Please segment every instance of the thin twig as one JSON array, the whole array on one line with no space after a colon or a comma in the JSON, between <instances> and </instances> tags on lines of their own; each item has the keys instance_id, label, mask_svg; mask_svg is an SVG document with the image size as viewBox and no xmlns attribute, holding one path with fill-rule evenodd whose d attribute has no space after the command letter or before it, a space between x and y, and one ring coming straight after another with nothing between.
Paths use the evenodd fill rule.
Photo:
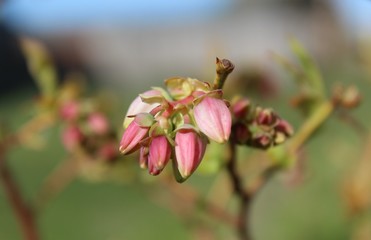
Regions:
<instances>
[{"instance_id":1,"label":"thin twig","mask_svg":"<svg viewBox=\"0 0 371 240\"><path fill-rule=\"evenodd\" d=\"M4 138L0 144L0 179L2 186L3 184L5 194L20 226L25 240L36 240L40 239L35 217L34 209L29 205L23 197L21 192L6 162L5 155L8 150L21 142L36 132L40 131L51 125L54 121L54 115L47 113L48 114L43 114L32 119L23 126L17 133L8 135Z\"/></svg>"},{"instance_id":2,"label":"thin twig","mask_svg":"<svg viewBox=\"0 0 371 240\"><path fill-rule=\"evenodd\" d=\"M23 198L18 186L15 181L11 173L6 164L4 156L1 156L0 165L0 180L3 185L5 194L13 210L21 228L25 240L38 240L39 238L38 230L36 224L34 213L30 207Z\"/></svg>"},{"instance_id":3,"label":"thin twig","mask_svg":"<svg viewBox=\"0 0 371 240\"><path fill-rule=\"evenodd\" d=\"M248 215L251 201L252 198L250 194L245 191L243 185L243 181L240 177L237 170L236 145L232 139L229 143L229 155L230 153L229 159L226 165L226 168L232 183L234 194L238 197L240 202L238 220L237 230L241 240L251 240L248 224L248 220L247 215Z\"/></svg>"}]
</instances>

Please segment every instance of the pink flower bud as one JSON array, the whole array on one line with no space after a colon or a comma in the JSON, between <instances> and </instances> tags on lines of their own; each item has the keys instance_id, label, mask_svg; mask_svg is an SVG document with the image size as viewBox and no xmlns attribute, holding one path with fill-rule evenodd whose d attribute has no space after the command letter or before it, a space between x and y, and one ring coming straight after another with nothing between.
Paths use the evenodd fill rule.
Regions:
<instances>
[{"instance_id":1,"label":"pink flower bud","mask_svg":"<svg viewBox=\"0 0 371 240\"><path fill-rule=\"evenodd\" d=\"M263 109L259 111L256 118L256 123L263 129L267 131L271 129L273 127L278 123L278 117L276 113L271 109Z\"/></svg>"},{"instance_id":2,"label":"pink flower bud","mask_svg":"<svg viewBox=\"0 0 371 240\"><path fill-rule=\"evenodd\" d=\"M238 122L233 125L232 129L236 142L242 144L246 143L250 138L251 138L252 134L249 129L247 125L244 123L242 123Z\"/></svg>"},{"instance_id":3,"label":"pink flower bud","mask_svg":"<svg viewBox=\"0 0 371 240\"><path fill-rule=\"evenodd\" d=\"M272 140L270 136L266 134L262 134L257 136L253 139L253 146L258 148L265 149L269 148L271 146Z\"/></svg>"},{"instance_id":4,"label":"pink flower bud","mask_svg":"<svg viewBox=\"0 0 371 240\"><path fill-rule=\"evenodd\" d=\"M232 104L231 109L233 116L240 119L244 119L247 115L250 107L250 102L248 99L244 98L241 98Z\"/></svg>"},{"instance_id":5,"label":"pink flower bud","mask_svg":"<svg viewBox=\"0 0 371 240\"><path fill-rule=\"evenodd\" d=\"M103 114L96 112L97 113L92 113L88 118L87 122L89 127L94 133L99 134L103 134L107 133L109 129L109 125L107 119Z\"/></svg>"},{"instance_id":6,"label":"pink flower bud","mask_svg":"<svg viewBox=\"0 0 371 240\"><path fill-rule=\"evenodd\" d=\"M165 136L157 136L152 139L152 140L149 147L148 162L149 170L150 174L155 175L159 174L166 165L170 159L171 151L171 146Z\"/></svg>"},{"instance_id":7,"label":"pink flower bud","mask_svg":"<svg viewBox=\"0 0 371 240\"><path fill-rule=\"evenodd\" d=\"M109 160L110 161L115 159L118 155L117 147L116 145L117 143L113 141L112 141L105 144L99 149L99 153L98 153L100 157L101 157L105 160Z\"/></svg>"},{"instance_id":8,"label":"pink flower bud","mask_svg":"<svg viewBox=\"0 0 371 240\"><path fill-rule=\"evenodd\" d=\"M64 130L62 134L62 142L66 150L70 151L77 147L83 139L83 136L79 128L75 126L70 126L65 129Z\"/></svg>"},{"instance_id":9,"label":"pink flower bud","mask_svg":"<svg viewBox=\"0 0 371 240\"><path fill-rule=\"evenodd\" d=\"M142 169L144 169L148 167L148 158L149 148L146 146L142 146L140 149L139 164Z\"/></svg>"},{"instance_id":10,"label":"pink flower bud","mask_svg":"<svg viewBox=\"0 0 371 240\"><path fill-rule=\"evenodd\" d=\"M196 169L200 163L204 155L207 143L205 138L204 139L192 129L180 129L176 134L175 140L176 146L175 145L176 162L178 170L180 174L184 179L190 176Z\"/></svg>"},{"instance_id":11,"label":"pink flower bud","mask_svg":"<svg viewBox=\"0 0 371 240\"><path fill-rule=\"evenodd\" d=\"M133 119L134 118L128 118L127 116L132 116L143 112L148 113L155 108L159 104L150 104L143 102L140 96L139 96L134 99L134 100L130 105L126 114L126 119L125 117L124 124L124 129L125 127L126 129ZM140 95L151 96L161 95L161 92L157 90L151 90L147 91Z\"/></svg>"},{"instance_id":12,"label":"pink flower bud","mask_svg":"<svg viewBox=\"0 0 371 240\"><path fill-rule=\"evenodd\" d=\"M199 128L206 136L215 141L219 143L226 142L229 138L231 131L231 114L228 108L223 100L206 96L199 104L194 107L194 116L197 124Z\"/></svg>"},{"instance_id":13,"label":"pink flower bud","mask_svg":"<svg viewBox=\"0 0 371 240\"><path fill-rule=\"evenodd\" d=\"M282 133L287 137L289 137L293 135L294 134L294 130L292 126L286 120L280 119L277 124L274 128L275 131Z\"/></svg>"},{"instance_id":14,"label":"pink flower bud","mask_svg":"<svg viewBox=\"0 0 371 240\"><path fill-rule=\"evenodd\" d=\"M161 173L161 170L157 169L153 163L154 162L150 162L149 160L148 165L148 170L149 174L153 175L154 176L155 176Z\"/></svg>"},{"instance_id":15,"label":"pink flower bud","mask_svg":"<svg viewBox=\"0 0 371 240\"><path fill-rule=\"evenodd\" d=\"M79 105L78 103L74 101L70 101L63 104L60 109L60 114L62 119L69 121L71 121L77 118L79 113Z\"/></svg>"},{"instance_id":16,"label":"pink flower bud","mask_svg":"<svg viewBox=\"0 0 371 240\"><path fill-rule=\"evenodd\" d=\"M126 154L128 154L136 150L139 146L139 142L146 136L148 132L150 127L148 126L140 126L136 121L132 121L129 125L127 129L125 131L121 140L119 149L121 153Z\"/></svg>"}]
</instances>

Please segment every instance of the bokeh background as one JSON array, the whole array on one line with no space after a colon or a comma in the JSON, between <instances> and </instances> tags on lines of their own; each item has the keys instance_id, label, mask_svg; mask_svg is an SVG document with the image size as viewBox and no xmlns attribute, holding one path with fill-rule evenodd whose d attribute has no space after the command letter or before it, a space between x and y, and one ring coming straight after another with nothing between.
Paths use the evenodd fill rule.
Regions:
<instances>
[{"instance_id":1,"label":"bokeh background","mask_svg":"<svg viewBox=\"0 0 371 240\"><path fill-rule=\"evenodd\" d=\"M113 0L109 1L91 0L61 0L47 1L25 0L1 0L0 5L0 120L8 123L10 129L15 129L29 118L29 107L39 92L27 70L25 59L19 45L20 38L33 38L43 43L51 54L61 80L71 71L84 74L89 94L99 93L109 97L111 119L118 132L122 132L121 127L126 108L134 97L151 86L162 85L164 79L174 76L190 76L205 81L213 81L215 56L232 60L236 67L227 85L228 95L234 90L251 98L265 106L271 106L298 128L304 118L288 104L298 90L292 80L272 57L273 51L292 60L293 56L288 44L290 37L295 37L304 45L319 65L329 90L334 82L359 86L362 94L362 105L351 114L369 130L371 117L371 0L201 0L176 1L162 0ZM351 216L344 192L347 180L362 158L367 159L371 156L362 156L367 141L338 117L332 116L302 151L305 156L304 171L294 185L289 180L290 172L278 174L255 199L250 218L254 239L261 240L321 239L348 240L354 236L357 223L366 221L367 213L356 219ZM38 218L43 239L108 239L192 239L203 234L193 232L194 225L211 226L221 239L234 239L232 230L198 213L190 221L175 213L167 202L152 196L166 194L167 190L154 185L154 178L136 182L124 177L122 181L106 181L78 178L48 204ZM10 152L8 160L27 199L33 199L37 188L50 171L67 156L60 143L60 128L47 131L49 141L46 148L41 151L18 148ZM0 239L21 239L18 226L2 191L0 191ZM214 183L215 174L196 174L186 183L206 193ZM259 74L264 75L274 87L267 92L262 90ZM228 182L220 186L221 193ZM205 239L214 237L205 235Z\"/></svg>"}]
</instances>

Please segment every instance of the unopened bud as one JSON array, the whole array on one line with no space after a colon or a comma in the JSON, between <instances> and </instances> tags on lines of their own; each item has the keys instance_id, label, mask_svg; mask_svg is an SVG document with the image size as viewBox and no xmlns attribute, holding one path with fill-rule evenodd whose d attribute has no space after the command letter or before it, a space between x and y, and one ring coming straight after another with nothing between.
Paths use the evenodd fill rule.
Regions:
<instances>
[{"instance_id":1,"label":"unopened bud","mask_svg":"<svg viewBox=\"0 0 371 240\"><path fill-rule=\"evenodd\" d=\"M229 138L231 131L231 114L228 108L223 100L215 98L209 97L204 97L194 108L194 116L197 124L199 128L206 136L215 141L219 143L226 142Z\"/></svg>"},{"instance_id":2,"label":"unopened bud","mask_svg":"<svg viewBox=\"0 0 371 240\"><path fill-rule=\"evenodd\" d=\"M343 95L342 99L342 103L343 107L348 108L354 108L358 106L361 100L361 95L357 87L353 86L349 86L351 87L346 88Z\"/></svg>"},{"instance_id":3,"label":"unopened bud","mask_svg":"<svg viewBox=\"0 0 371 240\"><path fill-rule=\"evenodd\" d=\"M233 115L233 117L240 119L243 119L247 117L250 107L250 102L248 99L244 98L241 98L232 103L231 107L231 111Z\"/></svg>"},{"instance_id":4,"label":"unopened bud","mask_svg":"<svg viewBox=\"0 0 371 240\"><path fill-rule=\"evenodd\" d=\"M339 84L334 86L332 96L332 100L334 104L345 108L350 108L348 109L354 108L358 106L361 100L361 95L357 87L355 86L344 87L344 86Z\"/></svg>"},{"instance_id":5,"label":"unopened bud","mask_svg":"<svg viewBox=\"0 0 371 240\"><path fill-rule=\"evenodd\" d=\"M265 134L263 134L258 136L253 139L253 144L254 146L262 149L266 149L270 147L272 142L272 141L271 137Z\"/></svg>"},{"instance_id":6,"label":"unopened bud","mask_svg":"<svg viewBox=\"0 0 371 240\"><path fill-rule=\"evenodd\" d=\"M258 111L256 118L256 121L257 125L263 129L263 130L268 131L277 124L278 118L276 114L274 113L272 109L263 109Z\"/></svg>"},{"instance_id":7,"label":"unopened bud","mask_svg":"<svg viewBox=\"0 0 371 240\"><path fill-rule=\"evenodd\" d=\"M235 66L234 65L231 61L227 59L223 59L221 60L218 58L216 58L216 70L218 74L227 74L231 73L234 69Z\"/></svg>"},{"instance_id":8,"label":"unopened bud","mask_svg":"<svg viewBox=\"0 0 371 240\"><path fill-rule=\"evenodd\" d=\"M278 132L282 133L287 137L289 137L293 135L294 134L294 130L290 123L289 124L286 120L280 119L279 120L277 124L274 128L275 131Z\"/></svg>"},{"instance_id":9,"label":"unopened bud","mask_svg":"<svg viewBox=\"0 0 371 240\"><path fill-rule=\"evenodd\" d=\"M121 141L119 150L124 154L128 154L136 150L139 146L139 142L144 139L144 138L147 134L150 128L150 122L149 115L141 114L136 117L134 121L131 122L127 128L124 133Z\"/></svg>"},{"instance_id":10,"label":"unopened bud","mask_svg":"<svg viewBox=\"0 0 371 240\"><path fill-rule=\"evenodd\" d=\"M140 167L140 168L144 169L147 168L148 164L148 158L149 148L145 146L142 146L140 149L139 163Z\"/></svg>"},{"instance_id":11,"label":"unopened bud","mask_svg":"<svg viewBox=\"0 0 371 240\"><path fill-rule=\"evenodd\" d=\"M161 170L157 169L153 163L154 162L148 161L148 170L149 174L155 176L161 173Z\"/></svg>"},{"instance_id":12,"label":"unopened bud","mask_svg":"<svg viewBox=\"0 0 371 240\"><path fill-rule=\"evenodd\" d=\"M232 131L236 142L240 144L242 144L246 143L251 136L251 133L247 125L243 123L238 122L232 126Z\"/></svg>"},{"instance_id":13,"label":"unopened bud","mask_svg":"<svg viewBox=\"0 0 371 240\"><path fill-rule=\"evenodd\" d=\"M165 136L157 136L152 139L152 140L149 147L148 160L148 165L152 166L149 170L150 174L155 173L152 175L156 175L162 171L162 170L168 162L170 158L171 150L171 146ZM153 171L153 170L157 170L158 171Z\"/></svg>"},{"instance_id":14,"label":"unopened bud","mask_svg":"<svg viewBox=\"0 0 371 240\"><path fill-rule=\"evenodd\" d=\"M216 71L217 75L214 81L213 88L214 89L222 89L225 81L230 73L234 70L234 66L231 61L227 60L229 59L224 59L220 60L219 58L216 58Z\"/></svg>"},{"instance_id":15,"label":"unopened bud","mask_svg":"<svg viewBox=\"0 0 371 240\"><path fill-rule=\"evenodd\" d=\"M107 119L103 114L96 112L97 113L92 113L88 118L88 125L89 127L92 131L93 132L97 134L104 134L108 132L109 128L108 120Z\"/></svg>"},{"instance_id":16,"label":"unopened bud","mask_svg":"<svg viewBox=\"0 0 371 240\"><path fill-rule=\"evenodd\" d=\"M69 121L75 120L78 117L80 108L78 103L74 101L70 101L70 102L63 103L60 109L60 114L62 119Z\"/></svg>"},{"instance_id":17,"label":"unopened bud","mask_svg":"<svg viewBox=\"0 0 371 240\"><path fill-rule=\"evenodd\" d=\"M99 151L99 154L103 159L108 160L114 160L118 155L117 147L116 146L116 142L112 141L111 141L102 146Z\"/></svg>"},{"instance_id":18,"label":"unopened bud","mask_svg":"<svg viewBox=\"0 0 371 240\"><path fill-rule=\"evenodd\" d=\"M207 143L205 138L204 139L197 133L192 129L180 129L176 134L175 142L176 144L175 148L176 158L176 162L178 170L181 176L185 179L189 177L196 169L199 165L204 155Z\"/></svg>"}]
</instances>

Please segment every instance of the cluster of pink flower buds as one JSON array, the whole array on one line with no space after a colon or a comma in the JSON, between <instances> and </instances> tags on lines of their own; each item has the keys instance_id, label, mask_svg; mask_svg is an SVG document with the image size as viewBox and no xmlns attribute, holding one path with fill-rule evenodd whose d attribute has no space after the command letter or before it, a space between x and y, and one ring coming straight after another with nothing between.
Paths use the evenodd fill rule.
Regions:
<instances>
[{"instance_id":1,"label":"cluster of pink flower buds","mask_svg":"<svg viewBox=\"0 0 371 240\"><path fill-rule=\"evenodd\" d=\"M259 107L253 107L249 100L245 98L237 98L232 102L231 109L233 120L232 130L233 140L237 143L261 149L265 149L282 143L293 134L293 128L287 121L281 118L271 109L266 109Z\"/></svg>"},{"instance_id":2,"label":"cluster of pink flower buds","mask_svg":"<svg viewBox=\"0 0 371 240\"><path fill-rule=\"evenodd\" d=\"M60 116L64 123L64 126L62 134L62 142L66 150L72 153L77 150L84 150L93 159L98 159L108 161L112 161L118 158L118 152L116 146L116 138L114 132L110 126L106 116L101 112L92 109L91 105L75 100L70 100L65 102L61 103L59 112Z\"/></svg>"},{"instance_id":3,"label":"cluster of pink flower buds","mask_svg":"<svg viewBox=\"0 0 371 240\"><path fill-rule=\"evenodd\" d=\"M173 162L174 173L177 181L181 182L187 179L196 169L199 165L204 155L206 147L208 143L208 139L221 143L226 142L229 138L231 131L231 114L229 110L228 105L223 99L221 89L215 90L207 83L191 78L173 78L165 80L167 89L158 88L154 88L141 94L131 103L124 121L124 126L125 130L120 145L120 151L124 154L128 154L139 150L140 155L139 160L141 168L147 168L151 175L159 175L171 158Z\"/></svg>"}]
</instances>

